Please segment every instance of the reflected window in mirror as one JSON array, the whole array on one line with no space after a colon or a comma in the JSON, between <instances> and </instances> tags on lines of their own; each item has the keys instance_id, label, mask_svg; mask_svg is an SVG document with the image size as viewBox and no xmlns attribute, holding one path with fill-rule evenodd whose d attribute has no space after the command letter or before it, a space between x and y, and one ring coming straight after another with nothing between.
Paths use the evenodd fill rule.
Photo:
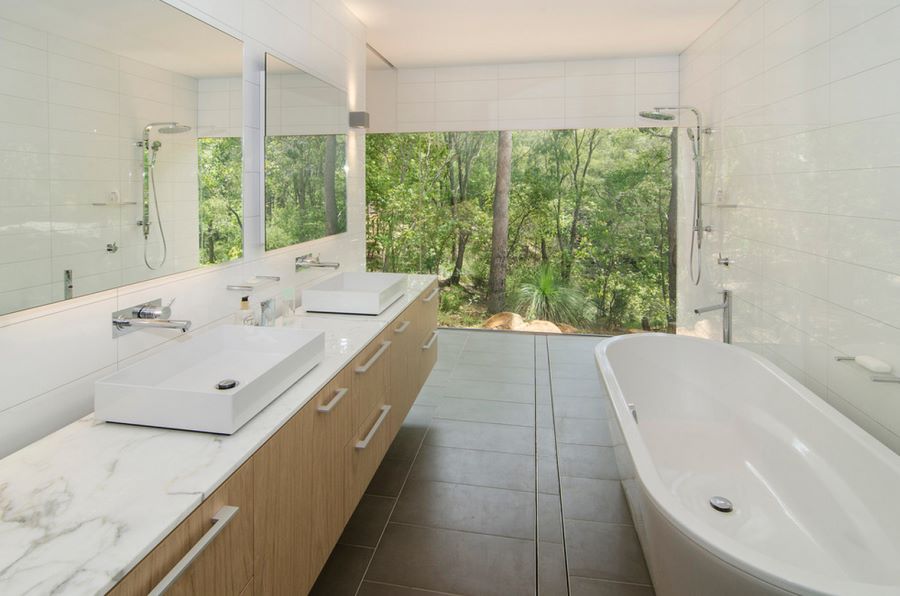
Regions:
<instances>
[{"instance_id":1,"label":"reflected window in mirror","mask_svg":"<svg viewBox=\"0 0 900 596\"><path fill-rule=\"evenodd\" d=\"M346 137L348 113L345 92L268 54L266 84L265 197L266 249L271 250L344 232L347 228L347 182Z\"/></svg>"},{"instance_id":2,"label":"reflected window in mirror","mask_svg":"<svg viewBox=\"0 0 900 596\"><path fill-rule=\"evenodd\" d=\"M0 153L0 314L80 296L236 258L241 256L241 159L242 42L158 0L122 0L112 3L80 3L63 0L37 0L0 5L0 42L16 60L15 69L0 69ZM147 27L147 23L164 23L166 27Z\"/></svg>"}]
</instances>

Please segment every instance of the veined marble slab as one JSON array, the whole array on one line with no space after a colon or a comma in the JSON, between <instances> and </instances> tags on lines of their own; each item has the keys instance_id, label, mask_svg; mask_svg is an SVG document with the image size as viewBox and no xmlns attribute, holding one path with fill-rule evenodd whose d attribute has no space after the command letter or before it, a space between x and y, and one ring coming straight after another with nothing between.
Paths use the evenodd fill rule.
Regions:
<instances>
[{"instance_id":1,"label":"veined marble slab","mask_svg":"<svg viewBox=\"0 0 900 596\"><path fill-rule=\"evenodd\" d=\"M408 293L379 317L301 314L286 324L324 330L327 335L324 360L235 434L226 436L98 422L90 415L0 460L0 595L50 594L69 595L100 594L107 592L297 412L436 278L411 274Z\"/></svg>"}]
</instances>

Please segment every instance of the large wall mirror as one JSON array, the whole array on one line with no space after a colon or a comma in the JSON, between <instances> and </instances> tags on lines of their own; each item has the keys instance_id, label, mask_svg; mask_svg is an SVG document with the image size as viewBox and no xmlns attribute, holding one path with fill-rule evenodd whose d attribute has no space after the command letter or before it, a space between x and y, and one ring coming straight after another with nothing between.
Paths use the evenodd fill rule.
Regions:
<instances>
[{"instance_id":1,"label":"large wall mirror","mask_svg":"<svg viewBox=\"0 0 900 596\"><path fill-rule=\"evenodd\" d=\"M242 256L242 42L158 0L32 0L0 4L0 314L41 305Z\"/></svg>"},{"instance_id":2,"label":"large wall mirror","mask_svg":"<svg viewBox=\"0 0 900 596\"><path fill-rule=\"evenodd\" d=\"M347 228L346 181L347 177L346 144L348 125L347 97L345 92L271 55L266 57L265 175L265 241L266 251L344 232Z\"/></svg>"}]
</instances>

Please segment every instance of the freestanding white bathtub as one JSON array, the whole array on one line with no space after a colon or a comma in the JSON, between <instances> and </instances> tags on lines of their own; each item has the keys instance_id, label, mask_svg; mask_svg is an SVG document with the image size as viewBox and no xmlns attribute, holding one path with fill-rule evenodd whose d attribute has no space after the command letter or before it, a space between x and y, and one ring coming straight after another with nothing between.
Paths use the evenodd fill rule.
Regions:
<instances>
[{"instance_id":1,"label":"freestanding white bathtub","mask_svg":"<svg viewBox=\"0 0 900 596\"><path fill-rule=\"evenodd\" d=\"M615 337L596 346L596 359L614 411L610 424L626 495L658 596L729 596L785 594L860 596L900 595L900 458L774 365L747 350L698 338L658 334ZM725 514L709 505L715 495L731 500L734 511Z\"/></svg>"}]
</instances>

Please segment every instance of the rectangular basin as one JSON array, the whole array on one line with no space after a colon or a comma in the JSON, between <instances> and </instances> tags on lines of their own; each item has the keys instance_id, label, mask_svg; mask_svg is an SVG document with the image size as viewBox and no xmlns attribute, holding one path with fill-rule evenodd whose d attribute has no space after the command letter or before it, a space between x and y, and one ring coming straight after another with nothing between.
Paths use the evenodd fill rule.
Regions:
<instances>
[{"instance_id":1,"label":"rectangular basin","mask_svg":"<svg viewBox=\"0 0 900 596\"><path fill-rule=\"evenodd\" d=\"M346 314L379 315L406 292L408 284L408 276L404 274L388 273L349 272L339 274L302 291L302 304L307 312L339 313Z\"/></svg>"},{"instance_id":2,"label":"rectangular basin","mask_svg":"<svg viewBox=\"0 0 900 596\"><path fill-rule=\"evenodd\" d=\"M224 434L232 434L319 363L324 355L324 332L316 330L226 325L196 336L189 336L154 355L97 381L95 385L95 418L105 421ZM232 389L218 389L217 385L226 380L238 381Z\"/></svg>"}]
</instances>

